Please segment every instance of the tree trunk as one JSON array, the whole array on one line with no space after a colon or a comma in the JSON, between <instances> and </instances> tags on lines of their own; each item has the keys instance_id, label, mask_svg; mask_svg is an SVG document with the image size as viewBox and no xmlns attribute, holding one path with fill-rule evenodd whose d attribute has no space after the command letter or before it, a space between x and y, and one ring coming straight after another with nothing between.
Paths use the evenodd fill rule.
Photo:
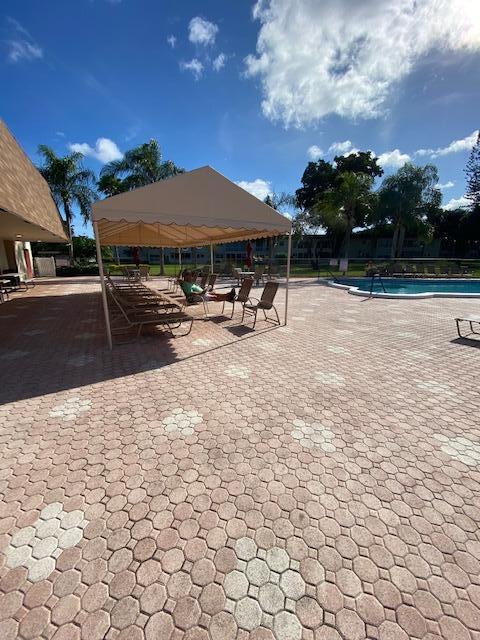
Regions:
<instances>
[{"instance_id":1,"label":"tree trunk","mask_svg":"<svg viewBox=\"0 0 480 640\"><path fill-rule=\"evenodd\" d=\"M398 241L399 229L399 227L398 222L395 226L394 232L392 240L391 253L391 258L392 260L396 258L396 249Z\"/></svg>"},{"instance_id":2,"label":"tree trunk","mask_svg":"<svg viewBox=\"0 0 480 640\"><path fill-rule=\"evenodd\" d=\"M399 231L397 241L396 254L396 258L402 258L404 240L405 238L405 228L402 224L399 229Z\"/></svg>"},{"instance_id":3,"label":"tree trunk","mask_svg":"<svg viewBox=\"0 0 480 640\"><path fill-rule=\"evenodd\" d=\"M269 267L271 267L273 263L274 245L274 237L270 237L269 239L268 237L268 263Z\"/></svg>"},{"instance_id":4,"label":"tree trunk","mask_svg":"<svg viewBox=\"0 0 480 640\"><path fill-rule=\"evenodd\" d=\"M343 244L343 258L348 259L349 255L349 248L350 244L351 232L350 226L348 226L346 231L345 234Z\"/></svg>"},{"instance_id":5,"label":"tree trunk","mask_svg":"<svg viewBox=\"0 0 480 640\"><path fill-rule=\"evenodd\" d=\"M63 200L63 204L67 226L67 230L69 241L69 257L70 265L72 266L74 262L73 242L72 225L72 213L68 201Z\"/></svg>"},{"instance_id":6,"label":"tree trunk","mask_svg":"<svg viewBox=\"0 0 480 640\"><path fill-rule=\"evenodd\" d=\"M165 248L161 247L160 254L160 275L163 276L165 275L165 260L164 249Z\"/></svg>"}]
</instances>

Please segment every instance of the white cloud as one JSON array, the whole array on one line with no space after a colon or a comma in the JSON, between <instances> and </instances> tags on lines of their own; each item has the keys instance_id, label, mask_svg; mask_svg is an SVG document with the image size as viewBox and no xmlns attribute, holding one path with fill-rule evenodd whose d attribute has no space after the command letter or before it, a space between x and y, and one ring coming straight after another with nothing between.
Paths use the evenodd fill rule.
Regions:
<instances>
[{"instance_id":1,"label":"white cloud","mask_svg":"<svg viewBox=\"0 0 480 640\"><path fill-rule=\"evenodd\" d=\"M464 196L459 197L461 198L456 199L452 198L447 204L443 206L443 209L448 210L452 210L460 208L465 208L469 207L472 203Z\"/></svg>"},{"instance_id":2,"label":"white cloud","mask_svg":"<svg viewBox=\"0 0 480 640\"><path fill-rule=\"evenodd\" d=\"M202 62L196 58L194 58L188 62L180 62L180 66L181 70L190 71L193 75L196 81L203 75L204 66Z\"/></svg>"},{"instance_id":3,"label":"white cloud","mask_svg":"<svg viewBox=\"0 0 480 640\"><path fill-rule=\"evenodd\" d=\"M174 35L170 35L167 39L167 43L171 46L172 49L175 48L177 39Z\"/></svg>"},{"instance_id":4,"label":"white cloud","mask_svg":"<svg viewBox=\"0 0 480 640\"><path fill-rule=\"evenodd\" d=\"M219 71L225 66L226 60L227 59L225 53L221 53L213 60L212 65L215 71Z\"/></svg>"},{"instance_id":5,"label":"white cloud","mask_svg":"<svg viewBox=\"0 0 480 640\"><path fill-rule=\"evenodd\" d=\"M219 29L217 25L202 18L197 16L197 17L192 18L189 24L189 39L192 43L206 46L214 44L217 33Z\"/></svg>"},{"instance_id":6,"label":"white cloud","mask_svg":"<svg viewBox=\"0 0 480 640\"><path fill-rule=\"evenodd\" d=\"M62 131L56 131L55 134L56 136L61 137L65 137L65 133Z\"/></svg>"},{"instance_id":7,"label":"white cloud","mask_svg":"<svg viewBox=\"0 0 480 640\"><path fill-rule=\"evenodd\" d=\"M445 183L439 183L435 185L436 187L437 188L441 190L445 190L453 187L456 184L452 181L448 181Z\"/></svg>"},{"instance_id":8,"label":"white cloud","mask_svg":"<svg viewBox=\"0 0 480 640\"><path fill-rule=\"evenodd\" d=\"M8 49L7 57L10 62L15 63L23 60L30 61L43 58L43 50L34 40L28 31L16 20L12 18L7 18L7 21L10 26L10 38L6 42Z\"/></svg>"},{"instance_id":9,"label":"white cloud","mask_svg":"<svg viewBox=\"0 0 480 640\"><path fill-rule=\"evenodd\" d=\"M263 95L262 109L267 118L295 126L308 125L331 113L354 119L378 117L386 111L390 93L398 83L409 75L421 59L431 51L449 52L456 51L475 52L480 50L480 6L477 0L377 0L358 2L346 0L258 0L253 9L253 17L261 22L256 54L245 58L247 76L257 76L261 79Z\"/></svg>"},{"instance_id":10,"label":"white cloud","mask_svg":"<svg viewBox=\"0 0 480 640\"><path fill-rule=\"evenodd\" d=\"M401 153L399 149L393 149L395 150L385 152L378 156L378 163L383 167L388 167L399 168L411 160L410 156L405 153Z\"/></svg>"},{"instance_id":11,"label":"white cloud","mask_svg":"<svg viewBox=\"0 0 480 640\"><path fill-rule=\"evenodd\" d=\"M272 193L271 182L258 178L253 181L240 181L235 183L259 199L263 201L268 195Z\"/></svg>"},{"instance_id":12,"label":"white cloud","mask_svg":"<svg viewBox=\"0 0 480 640\"><path fill-rule=\"evenodd\" d=\"M464 138L453 141L446 147L440 147L436 149L420 149L416 151L416 155L423 156L427 155L434 158L464 151L470 151L475 144L479 134L478 129Z\"/></svg>"},{"instance_id":13,"label":"white cloud","mask_svg":"<svg viewBox=\"0 0 480 640\"><path fill-rule=\"evenodd\" d=\"M353 146L351 140L347 140L342 142L335 142L331 144L328 150L329 152L334 153L338 155L344 155L352 150Z\"/></svg>"},{"instance_id":14,"label":"white cloud","mask_svg":"<svg viewBox=\"0 0 480 640\"><path fill-rule=\"evenodd\" d=\"M324 153L322 149L318 146L317 145L313 145L308 148L307 153L308 157L313 161L318 160Z\"/></svg>"},{"instance_id":15,"label":"white cloud","mask_svg":"<svg viewBox=\"0 0 480 640\"><path fill-rule=\"evenodd\" d=\"M107 138L98 138L96 142L95 147L91 147L88 143L72 143L67 146L72 152L79 152L86 156L92 157L105 164L111 161L120 159L124 156L114 141Z\"/></svg>"}]
</instances>

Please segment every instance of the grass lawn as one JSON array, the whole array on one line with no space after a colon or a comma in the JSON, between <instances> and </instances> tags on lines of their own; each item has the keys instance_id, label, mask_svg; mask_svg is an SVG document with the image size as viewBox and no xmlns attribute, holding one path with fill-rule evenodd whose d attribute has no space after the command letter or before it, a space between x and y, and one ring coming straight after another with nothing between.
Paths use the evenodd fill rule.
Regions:
<instances>
[{"instance_id":1,"label":"grass lawn","mask_svg":"<svg viewBox=\"0 0 480 640\"><path fill-rule=\"evenodd\" d=\"M320 265L320 270L314 270L304 265L291 265L291 277L327 277L332 274L339 275L338 270L334 267L332 268L327 265ZM415 264L420 274L423 270L423 266L426 264L430 267L435 264L439 266L442 270L446 268L448 264L453 264L446 261L433 261L430 263L427 261L416 262L413 260L403 260L399 263L411 265ZM365 275L365 269L367 261L361 262L350 262L348 271L346 275L353 277L360 277ZM466 267L476 278L480 278L480 261L461 261L462 267ZM123 266L128 266L134 268L134 264L128 265L122 264L121 266L111 263L108 267L113 275L121 275ZM178 265L165 264L165 276L173 276L178 274ZM150 265L150 272L152 276L156 276L160 275L160 264ZM184 264L182 268L194 268L194 265ZM215 265L218 268L222 265ZM196 268L201 268L201 264Z\"/></svg>"}]
</instances>

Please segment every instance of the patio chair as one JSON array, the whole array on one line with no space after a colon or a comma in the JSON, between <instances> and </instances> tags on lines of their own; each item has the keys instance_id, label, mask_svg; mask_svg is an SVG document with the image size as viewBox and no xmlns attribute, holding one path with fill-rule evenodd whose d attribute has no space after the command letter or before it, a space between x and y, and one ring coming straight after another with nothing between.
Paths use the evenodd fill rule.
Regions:
<instances>
[{"instance_id":1,"label":"patio chair","mask_svg":"<svg viewBox=\"0 0 480 640\"><path fill-rule=\"evenodd\" d=\"M213 273L208 276L207 289L209 291L213 291L217 278L218 274L215 274Z\"/></svg>"},{"instance_id":2,"label":"patio chair","mask_svg":"<svg viewBox=\"0 0 480 640\"><path fill-rule=\"evenodd\" d=\"M279 286L278 282L268 281L265 286L261 298L257 302L257 304L249 304L245 303L243 306L242 323L244 321L245 313L255 316L254 317L253 329L254 328L257 320L257 315L259 310L262 310L264 315L265 321L278 325L280 325L280 319L276 308L273 303ZM276 315L276 319L268 317L266 311L270 310L273 309Z\"/></svg>"},{"instance_id":3,"label":"patio chair","mask_svg":"<svg viewBox=\"0 0 480 640\"><path fill-rule=\"evenodd\" d=\"M459 317L455 318L456 325L458 336L461 338L469 338L470 335L480 335L480 331L474 331L474 325L478 325L478 328L480 328L480 316L467 316L465 317ZM470 327L470 334L462 335L460 328L462 322L467 322Z\"/></svg>"},{"instance_id":4,"label":"patio chair","mask_svg":"<svg viewBox=\"0 0 480 640\"><path fill-rule=\"evenodd\" d=\"M241 282L241 275L242 269L240 268L235 267L233 268L232 269L232 277L237 280L237 285L240 286Z\"/></svg>"},{"instance_id":5,"label":"patio chair","mask_svg":"<svg viewBox=\"0 0 480 640\"><path fill-rule=\"evenodd\" d=\"M230 318L233 318L235 306L236 301L237 302L243 305L250 301L250 293L253 283L253 278L245 278L242 283L240 289L232 302L232 310ZM225 305L225 300L222 307L222 314L224 313Z\"/></svg>"},{"instance_id":6,"label":"patio chair","mask_svg":"<svg viewBox=\"0 0 480 640\"><path fill-rule=\"evenodd\" d=\"M144 265L139 267L140 276L140 280L145 280L145 281L149 280L150 274L150 266L148 265Z\"/></svg>"},{"instance_id":7,"label":"patio chair","mask_svg":"<svg viewBox=\"0 0 480 640\"><path fill-rule=\"evenodd\" d=\"M262 284L264 283L264 278L265 266L261 265L263 266L256 266L255 268L254 279L257 285L259 285L261 280Z\"/></svg>"},{"instance_id":8,"label":"patio chair","mask_svg":"<svg viewBox=\"0 0 480 640\"><path fill-rule=\"evenodd\" d=\"M267 275L267 277L269 281L280 278L280 273L278 267L274 266L270 266Z\"/></svg>"}]
</instances>

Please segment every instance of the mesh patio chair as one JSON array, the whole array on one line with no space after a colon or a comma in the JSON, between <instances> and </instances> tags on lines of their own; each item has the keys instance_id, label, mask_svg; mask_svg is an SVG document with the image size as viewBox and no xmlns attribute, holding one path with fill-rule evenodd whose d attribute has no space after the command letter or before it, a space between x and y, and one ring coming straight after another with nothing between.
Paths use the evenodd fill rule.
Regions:
<instances>
[{"instance_id":1,"label":"mesh patio chair","mask_svg":"<svg viewBox=\"0 0 480 640\"><path fill-rule=\"evenodd\" d=\"M139 266L140 276L140 280L149 280L150 274L150 267L149 265Z\"/></svg>"},{"instance_id":2,"label":"mesh patio chair","mask_svg":"<svg viewBox=\"0 0 480 640\"><path fill-rule=\"evenodd\" d=\"M250 301L250 293L253 283L253 279L249 278L245 278L243 281L240 289L232 302L232 310L230 318L233 318L235 306L236 301L237 302L243 305ZM225 300L222 307L222 314L224 313L225 305Z\"/></svg>"},{"instance_id":3,"label":"mesh patio chair","mask_svg":"<svg viewBox=\"0 0 480 640\"><path fill-rule=\"evenodd\" d=\"M253 329L254 328L257 320L257 315L259 310L263 311L265 321L273 324L280 325L280 319L276 308L273 303L278 289L279 284L278 282L268 281L265 286L260 299L256 304L249 304L245 303L243 306L242 322L244 321L245 313L255 316L254 317ZM266 312L273 309L277 319L268 317Z\"/></svg>"},{"instance_id":4,"label":"mesh patio chair","mask_svg":"<svg viewBox=\"0 0 480 640\"><path fill-rule=\"evenodd\" d=\"M211 273L213 274L208 275L208 280L206 285L207 287L207 291L212 291L214 288L217 278L217 274ZM203 287L205 286L204 284Z\"/></svg>"},{"instance_id":5,"label":"mesh patio chair","mask_svg":"<svg viewBox=\"0 0 480 640\"><path fill-rule=\"evenodd\" d=\"M264 265L260 265L255 267L255 271L254 278L256 282L258 286L261 280L262 284L264 283L265 267Z\"/></svg>"}]
</instances>

